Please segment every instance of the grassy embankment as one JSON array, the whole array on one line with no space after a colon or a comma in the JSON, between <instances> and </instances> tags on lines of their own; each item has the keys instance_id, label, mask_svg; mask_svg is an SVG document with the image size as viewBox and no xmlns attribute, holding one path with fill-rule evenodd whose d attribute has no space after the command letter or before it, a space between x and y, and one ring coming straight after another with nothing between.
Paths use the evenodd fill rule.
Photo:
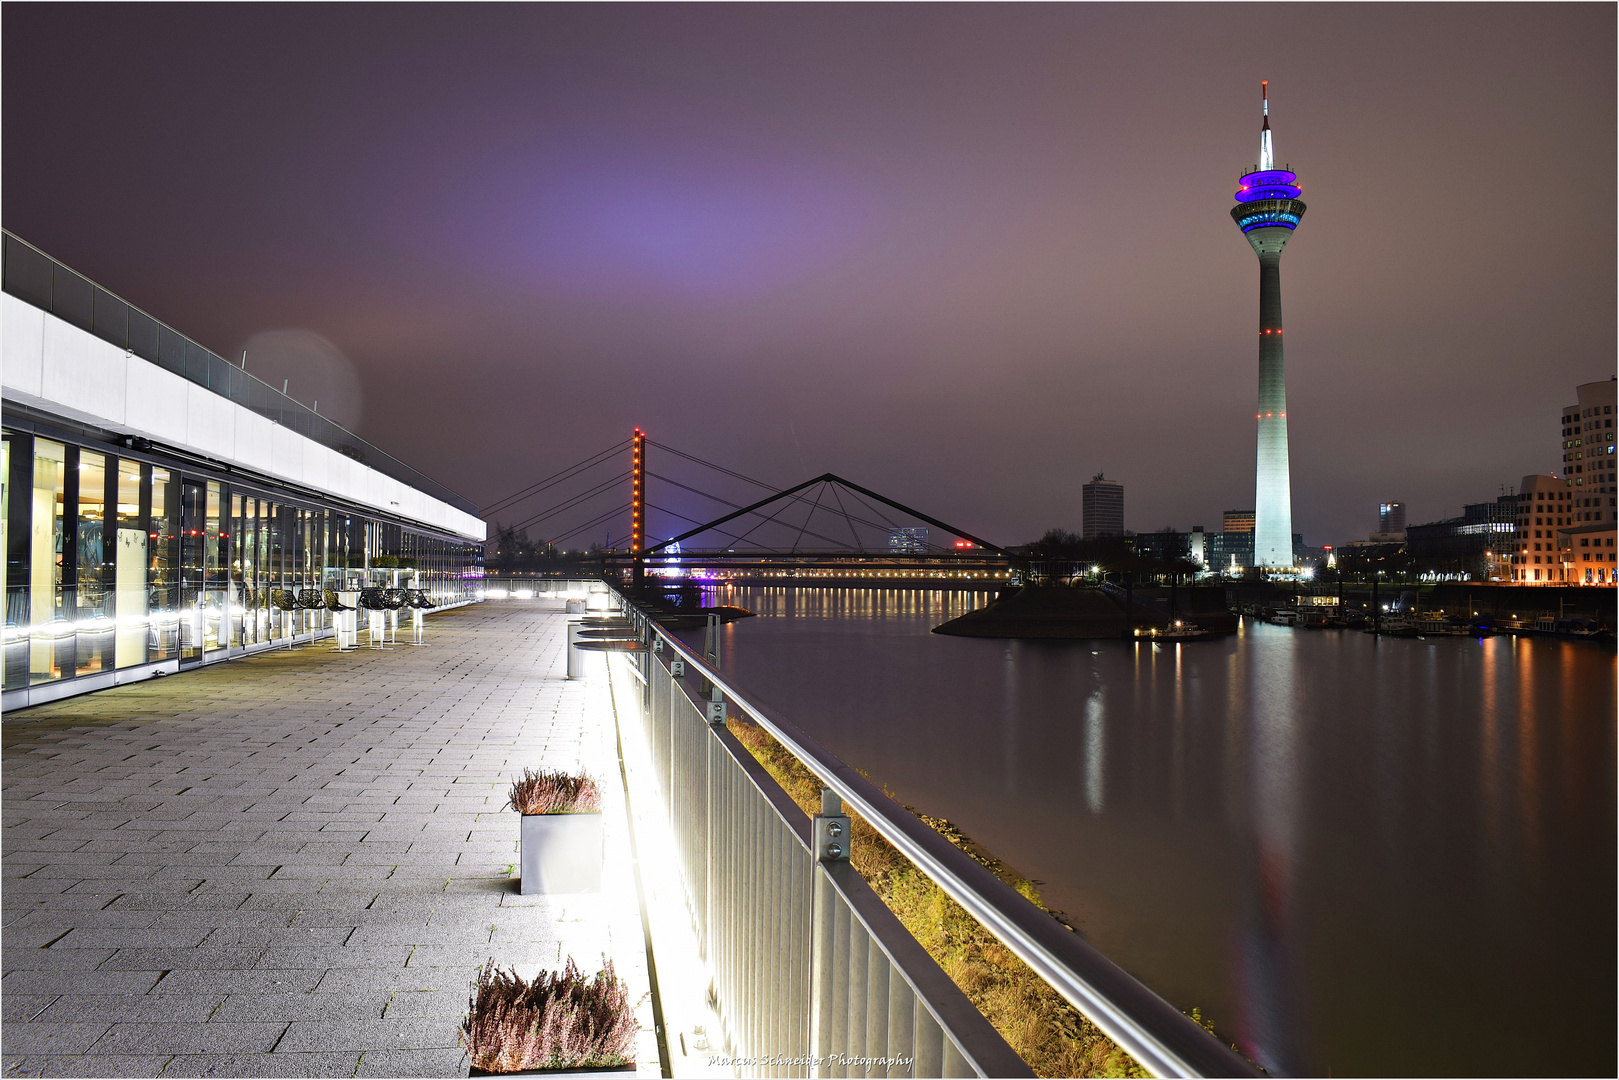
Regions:
<instances>
[{"instance_id":1,"label":"grassy embankment","mask_svg":"<svg viewBox=\"0 0 1619 1080\"><path fill-rule=\"evenodd\" d=\"M1030 1067L1041 1077L1136 1077L1149 1075L1127 1054L962 909L859 816L852 814L851 863L901 922ZM726 726L807 814L819 813L821 782L755 723L731 718ZM919 818L1039 907L1041 903L1036 886L982 850L947 821L918 813Z\"/></svg>"}]
</instances>

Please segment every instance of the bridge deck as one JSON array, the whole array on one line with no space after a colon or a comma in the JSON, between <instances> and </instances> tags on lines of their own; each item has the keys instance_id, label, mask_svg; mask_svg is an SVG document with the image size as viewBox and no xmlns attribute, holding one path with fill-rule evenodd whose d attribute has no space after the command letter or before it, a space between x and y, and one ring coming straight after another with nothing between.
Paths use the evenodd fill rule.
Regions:
<instances>
[{"instance_id":1,"label":"bridge deck","mask_svg":"<svg viewBox=\"0 0 1619 1080\"><path fill-rule=\"evenodd\" d=\"M643 942L604 678L567 682L563 668L564 621L557 601L482 604L429 619L429 647L338 654L323 648L269 654L21 711L4 717L3 1062L6 1075L264 1076L467 1075L457 1036L475 967L489 959L530 972L572 954L588 974L607 953L641 1002L640 1074L658 1075ZM608 851L601 897L523 897L516 892L518 816L502 808L509 779L523 768L582 765L603 780Z\"/></svg>"}]
</instances>

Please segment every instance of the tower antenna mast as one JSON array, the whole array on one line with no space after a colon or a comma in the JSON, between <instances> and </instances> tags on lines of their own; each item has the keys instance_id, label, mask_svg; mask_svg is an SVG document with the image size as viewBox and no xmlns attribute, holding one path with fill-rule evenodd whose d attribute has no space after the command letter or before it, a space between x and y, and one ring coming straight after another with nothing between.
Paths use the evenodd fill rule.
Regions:
<instances>
[{"instance_id":1,"label":"tower antenna mast","mask_svg":"<svg viewBox=\"0 0 1619 1080\"><path fill-rule=\"evenodd\" d=\"M1273 136L1268 121L1268 81L1262 81L1262 125L1260 154L1258 164L1259 171L1267 171L1274 168Z\"/></svg>"}]
</instances>

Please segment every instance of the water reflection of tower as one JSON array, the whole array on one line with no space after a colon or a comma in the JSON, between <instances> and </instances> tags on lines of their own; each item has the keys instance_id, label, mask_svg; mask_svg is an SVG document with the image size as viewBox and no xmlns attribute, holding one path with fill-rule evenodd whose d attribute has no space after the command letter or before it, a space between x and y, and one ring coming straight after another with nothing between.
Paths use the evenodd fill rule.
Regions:
<instances>
[{"instance_id":1,"label":"water reflection of tower","mask_svg":"<svg viewBox=\"0 0 1619 1080\"><path fill-rule=\"evenodd\" d=\"M1259 160L1255 170L1241 177L1232 216L1258 256L1260 265L1260 308L1254 563L1256 567L1288 567L1293 565L1289 459L1279 269L1281 253L1306 210L1295 173L1275 166L1272 134L1268 122L1268 83L1262 83L1262 127Z\"/></svg>"},{"instance_id":2,"label":"water reflection of tower","mask_svg":"<svg viewBox=\"0 0 1619 1080\"><path fill-rule=\"evenodd\" d=\"M1273 1075L1310 1075L1301 1047L1303 982L1297 976L1297 934L1293 917L1299 824L1303 814L1304 780L1299 728L1303 697L1291 637L1283 638L1256 652L1249 691L1252 697L1247 778L1253 846L1246 882L1246 911L1236 943L1237 998L1241 1015L1239 1039L1244 1053Z\"/></svg>"}]
</instances>

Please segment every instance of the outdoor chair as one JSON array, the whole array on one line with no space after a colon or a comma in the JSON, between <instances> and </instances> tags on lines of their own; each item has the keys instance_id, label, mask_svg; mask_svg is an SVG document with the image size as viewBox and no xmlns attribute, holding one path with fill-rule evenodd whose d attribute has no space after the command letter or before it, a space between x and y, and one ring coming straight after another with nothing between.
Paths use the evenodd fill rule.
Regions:
<instances>
[{"instance_id":1,"label":"outdoor chair","mask_svg":"<svg viewBox=\"0 0 1619 1080\"><path fill-rule=\"evenodd\" d=\"M406 589L391 587L382 590L380 598L387 613L385 617L387 631L385 640L391 644L397 644L397 636L399 617L399 610L406 605L407 596Z\"/></svg>"},{"instance_id":2,"label":"outdoor chair","mask_svg":"<svg viewBox=\"0 0 1619 1080\"><path fill-rule=\"evenodd\" d=\"M292 614L299 610L296 599L290 591L285 589L272 589L269 595L270 605L281 612L280 619L283 633L287 638L287 649L293 650L299 647L294 644L295 631L289 628L289 621Z\"/></svg>"},{"instance_id":3,"label":"outdoor chair","mask_svg":"<svg viewBox=\"0 0 1619 1080\"><path fill-rule=\"evenodd\" d=\"M334 636L337 643L332 651L347 652L356 650L357 645L349 642L357 642L357 629L351 621L351 614L355 611L354 607L344 604L335 588L324 588L321 592L324 609L332 613Z\"/></svg>"},{"instance_id":4,"label":"outdoor chair","mask_svg":"<svg viewBox=\"0 0 1619 1080\"><path fill-rule=\"evenodd\" d=\"M313 633L319 617L316 613L324 609L324 598L321 590L308 586L303 586L299 591L296 598L297 607L305 613L304 621L305 629Z\"/></svg>"},{"instance_id":5,"label":"outdoor chair","mask_svg":"<svg viewBox=\"0 0 1619 1080\"><path fill-rule=\"evenodd\" d=\"M376 587L368 587L360 590L359 605L368 612L368 644L370 648L384 649L389 648L384 641L385 634L384 619L388 608L383 596L383 590Z\"/></svg>"},{"instance_id":6,"label":"outdoor chair","mask_svg":"<svg viewBox=\"0 0 1619 1080\"><path fill-rule=\"evenodd\" d=\"M411 609L413 637L407 644L414 646L425 646L425 625L424 612L435 606L423 591L415 589L401 589L403 605Z\"/></svg>"}]
</instances>

